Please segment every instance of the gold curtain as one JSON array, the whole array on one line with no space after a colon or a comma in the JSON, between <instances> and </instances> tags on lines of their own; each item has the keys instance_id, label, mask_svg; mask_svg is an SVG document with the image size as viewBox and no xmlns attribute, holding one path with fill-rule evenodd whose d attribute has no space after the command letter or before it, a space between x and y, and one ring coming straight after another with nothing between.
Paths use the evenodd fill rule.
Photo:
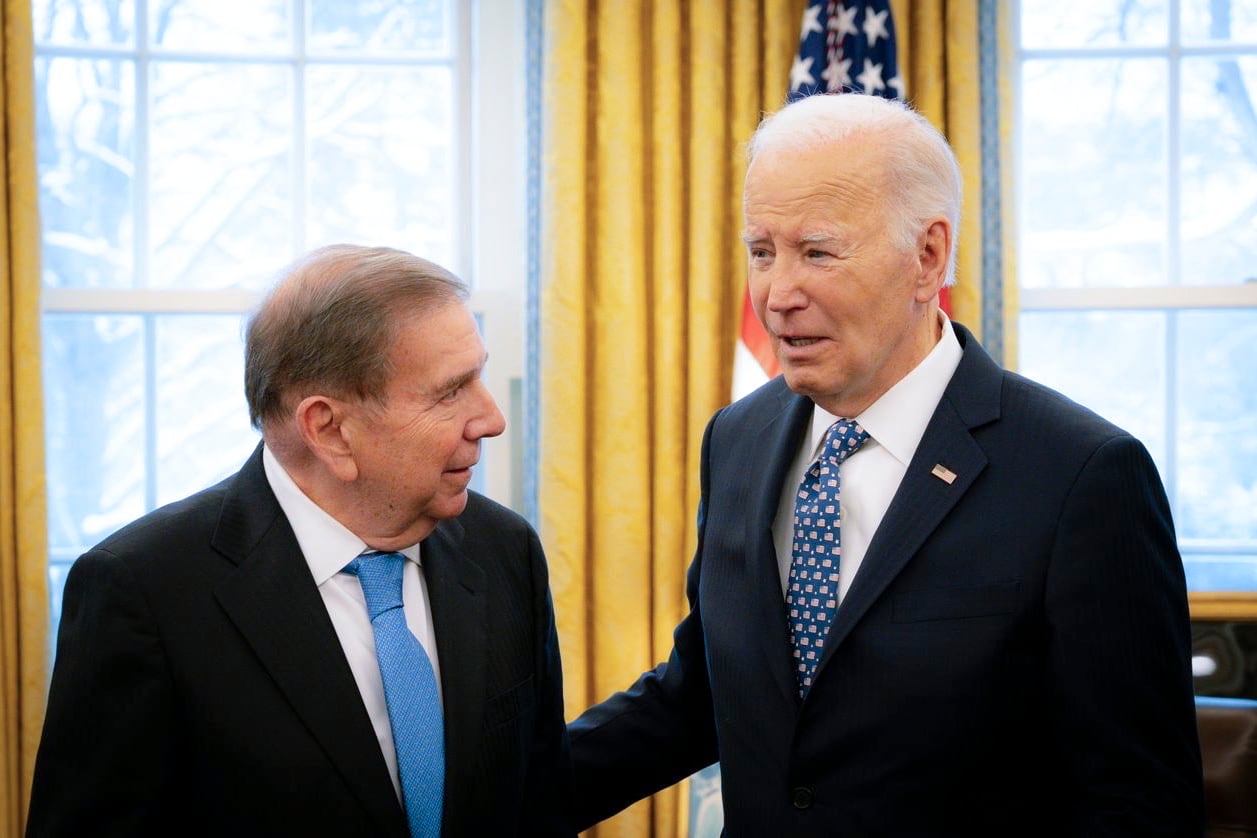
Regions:
<instances>
[{"instance_id":1,"label":"gold curtain","mask_svg":"<svg viewBox=\"0 0 1257 838\"><path fill-rule=\"evenodd\" d=\"M965 199L960 230L956 287L950 289L952 318L970 327L979 340L983 340L983 260L984 240L982 202L983 156L981 113L980 12L979 0L890 0L895 24L899 65L905 80L909 102L947 136L959 160L964 181ZM1003 357L1010 367L1016 358L1017 289L1011 247L996 241L991 245L1002 248L1002 275L990 283L1002 296ZM1000 211L1005 243L1010 241L1012 210L1009 166L1005 163L997 189L1001 191ZM1010 68L1006 10L1001 12L997 36L1000 68ZM1009 114L1010 92L1006 71L999 74L999 113ZM1008 161L1008 120L1001 120L1000 141L989 148L999 151L1002 161Z\"/></svg>"},{"instance_id":2,"label":"gold curtain","mask_svg":"<svg viewBox=\"0 0 1257 838\"><path fill-rule=\"evenodd\" d=\"M39 246L33 94L32 30L29 1L5 0L0 7L0 63L3 69L0 109L4 192L0 205L0 349L0 671L3 679L0 688L0 833L22 835L35 755L44 710L47 658L47 556L39 324Z\"/></svg>"},{"instance_id":3,"label":"gold curtain","mask_svg":"<svg viewBox=\"0 0 1257 838\"><path fill-rule=\"evenodd\" d=\"M628 684L670 652L672 630L685 612L684 573L694 551L700 441L705 422L728 398L744 275L740 199L745 143L763 112L781 105L803 5L800 0L547 0L545 8L542 319L541 529L550 562L565 674L565 698L570 718ZM683 792L673 788L598 827L599 836L683 836L687 811Z\"/></svg>"}]
</instances>

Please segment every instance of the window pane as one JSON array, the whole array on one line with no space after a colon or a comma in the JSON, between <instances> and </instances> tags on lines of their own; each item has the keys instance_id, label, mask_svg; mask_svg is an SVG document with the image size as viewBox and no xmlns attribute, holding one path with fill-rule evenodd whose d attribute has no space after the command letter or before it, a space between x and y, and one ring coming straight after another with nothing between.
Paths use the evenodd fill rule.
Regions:
<instances>
[{"instance_id":1,"label":"window pane","mask_svg":"<svg viewBox=\"0 0 1257 838\"><path fill-rule=\"evenodd\" d=\"M1026 48L1060 48L1094 46L1165 44L1168 36L1167 2L1151 0L1024 0L1020 5L1021 41Z\"/></svg>"},{"instance_id":2,"label":"window pane","mask_svg":"<svg viewBox=\"0 0 1257 838\"><path fill-rule=\"evenodd\" d=\"M151 284L156 287L213 288L262 285L272 276L279 254L288 255L291 239L292 90L290 70L278 65L155 62L152 69L150 242L152 253Z\"/></svg>"},{"instance_id":3,"label":"window pane","mask_svg":"<svg viewBox=\"0 0 1257 838\"><path fill-rule=\"evenodd\" d=\"M1127 287L1166 283L1166 63L1161 60L1136 59L1118 60L1089 59L1026 61L1023 66L1019 193L1021 245L1018 258L1025 287Z\"/></svg>"},{"instance_id":4,"label":"window pane","mask_svg":"<svg viewBox=\"0 0 1257 838\"><path fill-rule=\"evenodd\" d=\"M411 52L445 57L450 52L452 35L451 4L446 0L410 0L401 3L376 0L310 0L310 45L312 50L320 51L347 50L376 53L385 52Z\"/></svg>"},{"instance_id":5,"label":"window pane","mask_svg":"<svg viewBox=\"0 0 1257 838\"><path fill-rule=\"evenodd\" d=\"M447 68L420 67L403 70L324 66L309 69L307 101L311 150L309 244L313 246L336 240L397 246L444 265L452 265L457 243L454 191L457 163L450 137L454 136L452 97L453 73Z\"/></svg>"},{"instance_id":6,"label":"window pane","mask_svg":"<svg viewBox=\"0 0 1257 838\"><path fill-rule=\"evenodd\" d=\"M135 5L134 0L80 0L70 3L60 0L35 0L32 4L33 31L36 44L65 45L131 45L134 37Z\"/></svg>"},{"instance_id":7,"label":"window pane","mask_svg":"<svg viewBox=\"0 0 1257 838\"><path fill-rule=\"evenodd\" d=\"M248 52L263 49L286 49L291 42L290 0L149 0L149 35L154 45L162 48L204 51Z\"/></svg>"},{"instance_id":8,"label":"window pane","mask_svg":"<svg viewBox=\"0 0 1257 838\"><path fill-rule=\"evenodd\" d=\"M145 511L145 379L143 365L144 323L140 316L49 314L43 318L43 357L45 392L45 420L50 550L76 555Z\"/></svg>"},{"instance_id":9,"label":"window pane","mask_svg":"<svg viewBox=\"0 0 1257 838\"><path fill-rule=\"evenodd\" d=\"M1227 284L1257 281L1257 162L1257 123L1251 91L1257 90L1257 57L1213 57L1182 60L1182 275L1184 284Z\"/></svg>"},{"instance_id":10,"label":"window pane","mask_svg":"<svg viewBox=\"0 0 1257 838\"><path fill-rule=\"evenodd\" d=\"M245 461L260 437L250 426L243 388L243 355L242 320L239 316L174 315L156 317L156 462L157 504L163 504L188 496L235 472Z\"/></svg>"},{"instance_id":11,"label":"window pane","mask_svg":"<svg viewBox=\"0 0 1257 838\"><path fill-rule=\"evenodd\" d=\"M43 284L50 287L120 287L133 285L134 185L134 64L128 61L63 58L39 58L35 62L37 145L42 241Z\"/></svg>"},{"instance_id":12,"label":"window pane","mask_svg":"<svg viewBox=\"0 0 1257 838\"><path fill-rule=\"evenodd\" d=\"M1055 312L1023 312L1020 317L1020 371L1027 376L1061 392L1139 438L1149 450L1165 479L1167 459L1165 416L1166 394L1166 318L1161 312L1127 312L1111 311Z\"/></svg>"},{"instance_id":13,"label":"window pane","mask_svg":"<svg viewBox=\"0 0 1257 838\"><path fill-rule=\"evenodd\" d=\"M1178 525L1180 537L1190 539L1248 540L1257 554L1257 362L1257 311L1252 310L1188 311L1179 315L1178 433L1182 441L1178 449Z\"/></svg>"},{"instance_id":14,"label":"window pane","mask_svg":"<svg viewBox=\"0 0 1257 838\"><path fill-rule=\"evenodd\" d=\"M1225 553L1221 554L1196 553L1184 551L1182 556L1187 580L1188 591L1257 591L1257 556L1252 553L1244 554Z\"/></svg>"},{"instance_id":15,"label":"window pane","mask_svg":"<svg viewBox=\"0 0 1257 838\"><path fill-rule=\"evenodd\" d=\"M54 554L50 556L48 572L49 602L49 657L50 663L55 653L56 636L62 610L63 594L66 577L77 555L65 557Z\"/></svg>"},{"instance_id":16,"label":"window pane","mask_svg":"<svg viewBox=\"0 0 1257 838\"><path fill-rule=\"evenodd\" d=\"M1227 40L1252 42L1257 41L1257 4L1249 0L1183 0L1181 15L1181 26L1185 40Z\"/></svg>"}]
</instances>

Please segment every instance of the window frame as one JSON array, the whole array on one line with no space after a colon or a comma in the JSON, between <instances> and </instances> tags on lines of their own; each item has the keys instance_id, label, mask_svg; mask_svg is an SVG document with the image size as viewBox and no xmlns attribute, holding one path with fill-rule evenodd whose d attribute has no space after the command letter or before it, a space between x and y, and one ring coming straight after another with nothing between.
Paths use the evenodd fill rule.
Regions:
<instances>
[{"instance_id":1,"label":"window frame","mask_svg":"<svg viewBox=\"0 0 1257 838\"><path fill-rule=\"evenodd\" d=\"M308 66L335 63L374 66L449 65L453 74L455 240L450 268L471 286L470 308L480 324L491 359L484 372L486 384L509 419L505 436L486 441L473 487L502 503L525 512L525 424L522 419L527 358L525 345L528 328L527 163L528 148L526 55L526 0L450 0L451 56L437 58L409 55L335 58L306 56L306 0L287 0L294 28L291 49L282 53L152 49L147 43L149 0L135 0L135 39L133 45L35 45L35 60L59 57L93 60L134 60L136 141L133 210L136 220L132 251L137 288L41 287L41 317L66 314L139 316L146 319L145 370L154 370L153 318L164 315L248 315L264 292L237 288L197 289L143 287L149 270L148 144L149 122L148 80L152 61L194 60L221 63L270 63L290 66L294 86L293 119L295 212L288 242L276 242L274 265L276 271L308 249L305 238L305 73ZM145 392L145 512L156 506L155 441L158 431L151 413L158 394L151 385ZM62 577L79 552L49 549L49 568L59 567ZM54 608L60 586L53 580Z\"/></svg>"},{"instance_id":2,"label":"window frame","mask_svg":"<svg viewBox=\"0 0 1257 838\"><path fill-rule=\"evenodd\" d=\"M1180 248L1182 204L1181 187L1181 67L1184 60L1218 55L1235 56L1257 56L1257 43L1182 43L1181 0L1167 0L1168 30L1165 45L1027 48L1021 42L1021 1L1011 3L1009 28L1012 66L1008 77L1014 103L1022 102L1021 78L1024 61L1045 59L1154 58L1166 60L1168 67L1166 110L1167 201L1164 224L1168 284L1142 287L1070 288L1025 288L1018 283L1018 314L1035 312L1094 311L1159 311L1167 316L1165 411L1167 427L1167 462L1177 463L1174 431L1177 364L1177 314L1190 311L1257 310L1257 282L1224 285L1182 285ZM1188 595L1193 619L1257 619L1257 591L1191 591ZM1257 556L1257 540L1208 540L1178 538L1181 555L1230 553ZM1010 113L1014 193L1022 182L1021 111L1018 103ZM1162 476L1171 501L1177 493L1177 467L1171 464L1170 473ZM1013 214L1020 216L1019 201Z\"/></svg>"}]
</instances>

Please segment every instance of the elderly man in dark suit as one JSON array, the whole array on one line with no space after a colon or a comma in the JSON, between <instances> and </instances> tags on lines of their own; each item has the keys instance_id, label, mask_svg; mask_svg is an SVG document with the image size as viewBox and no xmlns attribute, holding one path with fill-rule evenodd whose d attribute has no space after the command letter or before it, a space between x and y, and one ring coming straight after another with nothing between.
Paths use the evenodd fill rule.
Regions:
<instances>
[{"instance_id":1,"label":"elderly man in dark suit","mask_svg":"<svg viewBox=\"0 0 1257 838\"><path fill-rule=\"evenodd\" d=\"M1201 834L1203 805L1192 693L1185 583L1168 506L1155 466L1140 442L1067 398L998 367L968 331L941 314L938 291L953 278L962 181L954 156L943 137L906 106L877 97L848 94L802 98L766 120L753 139L743 202L751 298L785 374L713 416L703 437L698 549L687 580L691 611L676 630L673 654L627 690L590 709L570 726L580 827L719 759L727 835L733 836L1184 836Z\"/></svg>"},{"instance_id":2,"label":"elderly man in dark suit","mask_svg":"<svg viewBox=\"0 0 1257 838\"><path fill-rule=\"evenodd\" d=\"M483 438L501 434L505 421L480 378L486 357L462 282L432 263L402 252L342 245L320 249L298 263L270 294L248 325L245 384L250 412L265 441L234 477L132 523L81 557L69 573L47 716L37 761L29 822L29 836L242 835L428 836L567 834L568 759L556 634L544 557L535 534L519 516L467 489Z\"/></svg>"}]
</instances>

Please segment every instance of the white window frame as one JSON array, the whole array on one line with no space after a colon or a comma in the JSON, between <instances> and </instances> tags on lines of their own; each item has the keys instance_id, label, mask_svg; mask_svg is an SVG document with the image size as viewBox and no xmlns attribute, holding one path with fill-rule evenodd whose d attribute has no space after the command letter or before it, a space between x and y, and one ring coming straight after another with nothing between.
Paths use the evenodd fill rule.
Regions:
<instances>
[{"instance_id":1,"label":"white window frame","mask_svg":"<svg viewBox=\"0 0 1257 838\"><path fill-rule=\"evenodd\" d=\"M485 372L486 383L508 417L519 414L513 399L525 372L526 252L525 162L526 158L524 45L524 0L453 2L456 34L454 61L379 58L352 62L381 65L426 63L451 65L455 75L455 139L456 264L448 266L472 285L471 307L480 321L491 360ZM42 292L42 313L157 315L164 314L246 315L257 303L261 293L242 289L192 290L152 288L45 288ZM136 47L92 46L37 46L37 56L95 59L136 58L136 200L135 270L139 277L147 276L148 68L152 59L172 60L166 53L146 48L147 0L136 0ZM485 492L502 503L519 507L523 496L518 450L524 444L521 423L515 422L501 439L489 441L481 467ZM267 62L292 65L295 81L294 119L300 148L305 104L302 91L306 29L303 0L291 0L296 41L295 60L287 54L272 57L208 51L178 57L220 63ZM294 154L298 210L290 242L276 242L276 270L307 249L302 227L306 156ZM153 506L152 477L148 477L148 508Z\"/></svg>"},{"instance_id":2,"label":"white window frame","mask_svg":"<svg viewBox=\"0 0 1257 838\"><path fill-rule=\"evenodd\" d=\"M1182 44L1179 0L1169 0L1168 44L1164 46L1107 46L1072 48L1023 48L1021 41L1021 2L1011 3L1011 21L1013 66L1011 72L1014 100L1020 103L1022 70L1025 61L1042 59L1151 58L1168 59L1167 124L1168 194L1164 221L1167 246L1168 285L1114 288L1019 288L1019 313L1104 310L1111 311L1155 310L1167 313L1165 413L1168 474L1164 475L1167 493L1172 500L1177 497L1176 439L1174 399L1177 371L1177 313L1195 310L1257 309L1257 283L1222 285L1181 285L1180 228L1181 204L1180 183L1181 141L1179 129L1181 114L1180 89L1181 62L1186 59L1223 55L1257 56L1257 47L1228 44ZM1186 558L1194 554L1253 554L1257 549L1251 541L1179 538L1180 551ZM1013 108L1014 183L1023 183L1020 108Z\"/></svg>"}]
</instances>

